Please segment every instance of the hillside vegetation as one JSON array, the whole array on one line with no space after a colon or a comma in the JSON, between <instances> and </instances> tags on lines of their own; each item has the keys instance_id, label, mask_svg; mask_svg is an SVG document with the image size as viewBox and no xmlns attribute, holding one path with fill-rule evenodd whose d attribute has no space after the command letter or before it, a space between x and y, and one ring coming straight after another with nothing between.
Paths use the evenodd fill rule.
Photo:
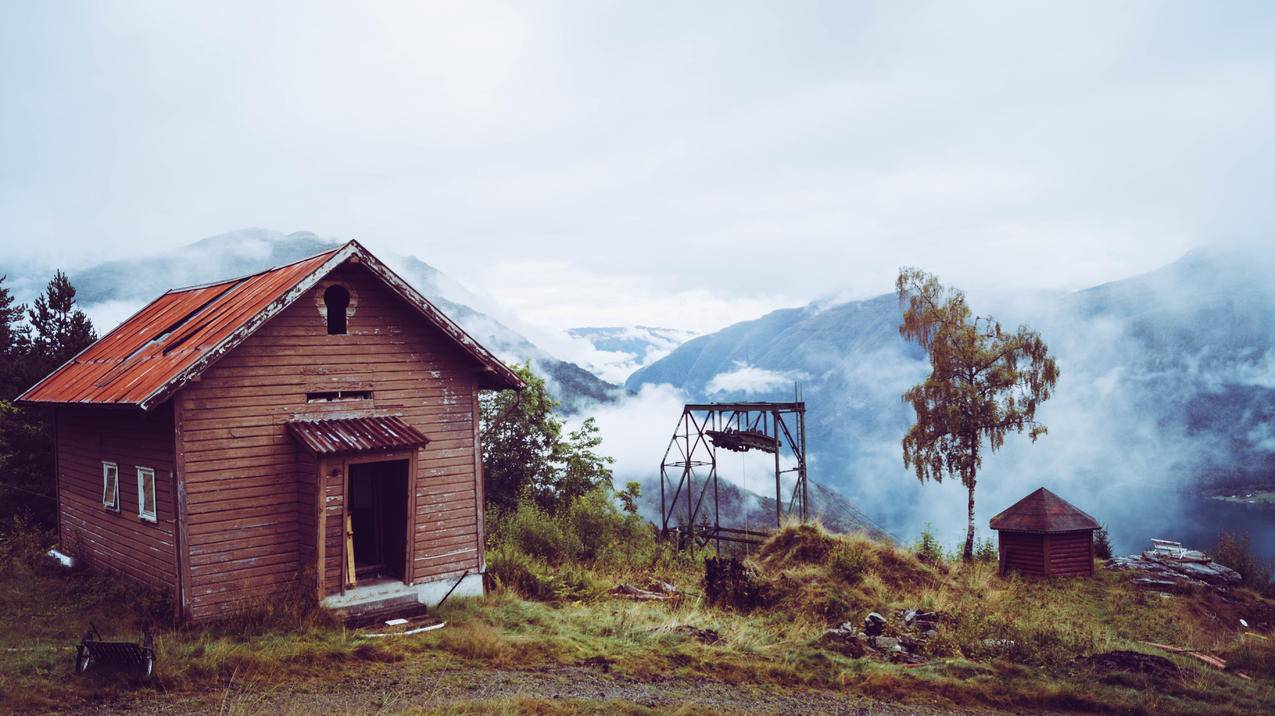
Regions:
<instances>
[{"instance_id":1,"label":"hillside vegetation","mask_svg":"<svg viewBox=\"0 0 1275 716\"><path fill-rule=\"evenodd\" d=\"M685 703L658 702L661 710L684 708L696 713L738 710L711 700L733 688L765 705L765 698L834 699L864 698L926 707L1075 712L1246 714L1268 711L1275 702L1275 603L1252 590L1166 594L1138 590L1126 576L1100 569L1094 579L1044 580L998 577L994 561L953 562L931 543L905 549L857 535L833 535L814 525L786 527L746 559L761 596L749 611L709 604L703 586L704 557L674 552L657 540L652 528L598 489L556 512L526 504L494 521L487 562L497 588L485 599L455 600L439 611L449 624L437 632L381 640L344 628L301 602L282 602L211 627L182 628L164 624L166 605L94 573L67 571L37 559L39 539L5 542L5 572L0 581L0 687L12 709L180 703L210 705L223 712L306 709L318 692L352 710L355 684L381 684L396 695L386 710L412 710L427 696L389 685L403 679L471 679L475 685L436 708L443 712L646 713L648 707L621 697L555 700L528 684L516 696L484 698L487 677L542 679L560 673L568 683L624 693L642 684L703 683L703 695L691 689ZM135 638L146 623L159 627L157 678L148 682L126 675L71 675L70 647L90 619L112 637ZM882 652L853 656L825 638L829 628L848 621L858 626L871 611L886 617L883 635L909 642L914 664ZM665 581L677 590L658 599L622 599L611 592L620 584L653 589ZM898 616L909 608L930 613L937 626L929 637L918 637ZM1223 657L1230 663L1226 671L1143 642L1167 644ZM1145 662L1124 652L1150 655Z\"/></svg>"}]
</instances>

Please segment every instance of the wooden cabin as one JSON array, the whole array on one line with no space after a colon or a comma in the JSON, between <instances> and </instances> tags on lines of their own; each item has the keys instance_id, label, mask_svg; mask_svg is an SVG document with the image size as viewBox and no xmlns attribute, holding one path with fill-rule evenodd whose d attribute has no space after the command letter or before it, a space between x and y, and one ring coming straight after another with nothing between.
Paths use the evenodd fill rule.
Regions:
<instances>
[{"instance_id":1,"label":"wooden cabin","mask_svg":"<svg viewBox=\"0 0 1275 716\"><path fill-rule=\"evenodd\" d=\"M1041 487L991 519L990 528L998 532L1000 574L1004 577L1010 569L1026 574L1047 577L1082 576L1093 575L1093 532L1101 527L1095 519L1048 490Z\"/></svg>"},{"instance_id":2,"label":"wooden cabin","mask_svg":"<svg viewBox=\"0 0 1275 716\"><path fill-rule=\"evenodd\" d=\"M329 252L246 277L168 291L19 397L23 403L54 407L60 549L92 566L113 571L172 594L181 617L199 621L298 592L338 610L393 600L434 603L455 584L458 596L483 593L483 485L478 419L478 391L523 388L518 376L358 243L350 242Z\"/></svg>"}]
</instances>

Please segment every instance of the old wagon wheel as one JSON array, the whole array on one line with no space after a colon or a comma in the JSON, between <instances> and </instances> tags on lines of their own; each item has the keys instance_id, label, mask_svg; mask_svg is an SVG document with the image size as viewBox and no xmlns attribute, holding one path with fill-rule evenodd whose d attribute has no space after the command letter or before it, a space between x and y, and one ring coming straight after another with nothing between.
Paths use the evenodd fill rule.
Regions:
<instances>
[{"instance_id":1,"label":"old wagon wheel","mask_svg":"<svg viewBox=\"0 0 1275 716\"><path fill-rule=\"evenodd\" d=\"M153 675L155 657L154 642L153 636L150 633L144 634L142 654L144 661L143 665L144 675L148 678Z\"/></svg>"},{"instance_id":2,"label":"old wagon wheel","mask_svg":"<svg viewBox=\"0 0 1275 716\"><path fill-rule=\"evenodd\" d=\"M86 644L92 637L92 631L85 633L80 644L76 646L75 667L75 673L81 674L87 671L90 667L92 663L92 656Z\"/></svg>"}]
</instances>

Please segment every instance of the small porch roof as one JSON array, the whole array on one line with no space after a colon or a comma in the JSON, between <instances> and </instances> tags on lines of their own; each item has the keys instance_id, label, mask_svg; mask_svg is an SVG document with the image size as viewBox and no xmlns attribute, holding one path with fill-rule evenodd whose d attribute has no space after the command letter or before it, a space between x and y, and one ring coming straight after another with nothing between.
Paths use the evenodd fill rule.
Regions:
<instances>
[{"instance_id":1,"label":"small porch roof","mask_svg":"<svg viewBox=\"0 0 1275 716\"><path fill-rule=\"evenodd\" d=\"M289 431L296 440L312 453L319 456L357 452L390 450L423 447L430 441L428 437L397 416L309 420L295 420L287 423Z\"/></svg>"}]
</instances>

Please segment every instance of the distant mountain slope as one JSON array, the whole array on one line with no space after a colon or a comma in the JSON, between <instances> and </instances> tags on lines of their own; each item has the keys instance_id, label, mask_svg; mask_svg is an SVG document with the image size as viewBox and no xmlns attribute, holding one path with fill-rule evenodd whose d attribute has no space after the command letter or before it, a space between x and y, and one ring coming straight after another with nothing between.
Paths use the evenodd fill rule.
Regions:
<instances>
[{"instance_id":1,"label":"distant mountain slope","mask_svg":"<svg viewBox=\"0 0 1275 716\"><path fill-rule=\"evenodd\" d=\"M608 380L624 381L635 371L661 358L697 334L683 330L639 325L630 327L584 327L568 329L568 333L571 337L588 341L596 353L586 364L591 371Z\"/></svg>"},{"instance_id":2,"label":"distant mountain slope","mask_svg":"<svg viewBox=\"0 0 1275 716\"><path fill-rule=\"evenodd\" d=\"M308 232L283 233L262 228L250 228L210 237L159 255L134 259L106 261L69 273L82 306L99 321L99 333L110 329L114 323L168 289L250 274L325 251L341 242ZM607 383L577 365L556 358L501 322L472 307L477 298L448 276L415 257L384 253L379 256L433 303L504 360L511 362L531 361L540 372L548 377L551 390L569 411L593 401L609 401L622 391L618 386ZM17 299L28 301L52 270L29 266L13 267L25 277ZM46 277L37 281L28 276L34 272Z\"/></svg>"},{"instance_id":3,"label":"distant mountain slope","mask_svg":"<svg viewBox=\"0 0 1275 716\"><path fill-rule=\"evenodd\" d=\"M1111 499L1113 515L1136 507L1112 490L1197 489L1203 484L1275 480L1275 282L1268 262L1243 253L1196 252L1161 270L1071 294L1025 296L996 313L1011 327L1023 320L1040 331L1058 358L1063 373L1054 398L1043 406L1039 416L1051 431L1034 446L1026 437L1012 436L1000 454L986 456L980 483L980 522L1042 483L1100 505ZM929 371L923 355L897 334L900 310L893 294L867 300L780 310L692 340L629 378L627 389L665 382L685 390L694 399L785 400L799 381L808 406L812 479L838 488L887 527L912 534L926 521L952 525L956 497L937 499L925 491L948 493L950 487L921 486L902 466L900 440L914 416L899 396ZM981 313L999 308L973 303Z\"/></svg>"}]
</instances>

